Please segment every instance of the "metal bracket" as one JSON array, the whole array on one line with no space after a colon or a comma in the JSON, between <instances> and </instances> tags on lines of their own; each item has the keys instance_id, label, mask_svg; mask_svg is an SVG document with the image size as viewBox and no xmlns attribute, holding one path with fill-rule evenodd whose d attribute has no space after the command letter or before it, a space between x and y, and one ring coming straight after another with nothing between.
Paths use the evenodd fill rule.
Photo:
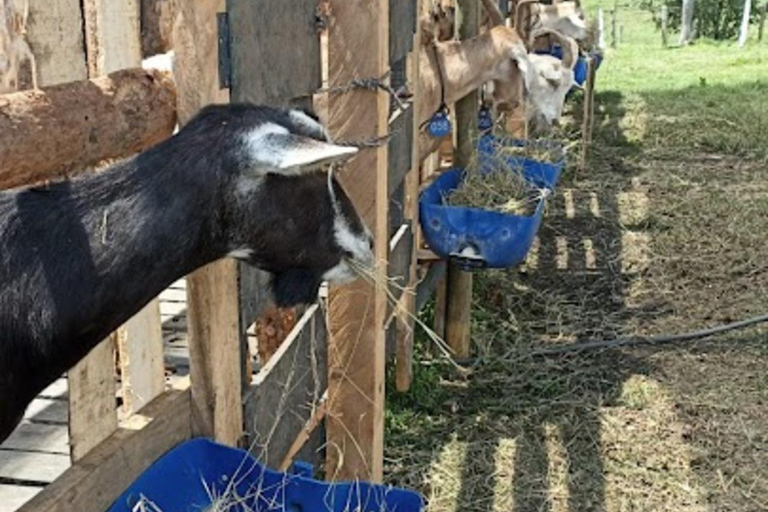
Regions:
<instances>
[{"instance_id":1,"label":"metal bracket","mask_svg":"<svg viewBox=\"0 0 768 512\"><path fill-rule=\"evenodd\" d=\"M218 61L219 83L220 89L225 89L231 87L231 76L232 68L231 63L230 30L228 14L224 12L217 13L218 47Z\"/></svg>"}]
</instances>

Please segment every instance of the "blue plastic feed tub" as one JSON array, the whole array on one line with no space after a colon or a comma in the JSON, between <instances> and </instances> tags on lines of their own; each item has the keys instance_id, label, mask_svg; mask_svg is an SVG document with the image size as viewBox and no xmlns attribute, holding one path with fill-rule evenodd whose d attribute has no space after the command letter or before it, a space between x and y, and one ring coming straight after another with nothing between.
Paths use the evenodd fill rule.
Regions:
<instances>
[{"instance_id":1,"label":"blue plastic feed tub","mask_svg":"<svg viewBox=\"0 0 768 512\"><path fill-rule=\"evenodd\" d=\"M419 512L423 506L421 495L414 492L366 483L326 483L304 476L282 473L266 469L245 451L220 445L204 439L195 439L182 444L158 460L139 477L112 506L108 512L206 512L210 510L236 512ZM228 496L231 501L221 500L218 508L212 508L211 496ZM232 502L237 504L228 508Z\"/></svg>"},{"instance_id":2,"label":"blue plastic feed tub","mask_svg":"<svg viewBox=\"0 0 768 512\"><path fill-rule=\"evenodd\" d=\"M423 191L420 200L420 221L425 238L433 252L445 259L450 259L466 270L481 268L502 268L515 266L524 260L532 244L543 217L544 201L540 200L533 215L529 216L513 215L476 208L450 206L445 204L444 198L461 185L464 175L463 170L456 168L442 173L428 188Z\"/></svg>"},{"instance_id":3,"label":"blue plastic feed tub","mask_svg":"<svg viewBox=\"0 0 768 512\"><path fill-rule=\"evenodd\" d=\"M420 198L420 221L425 238L433 252L442 258L452 260L466 270L481 268L504 268L516 266L525 259L537 233L543 216L545 200L540 199L533 214L528 216L503 213L477 208L451 206L445 204L445 199L463 182L464 174L462 169L455 168L445 172L423 191ZM525 180L539 188L553 190L558 180L565 163L562 145L553 141L526 141L500 137L488 134L481 137L478 143L479 172L489 172L496 168L500 157L508 169L519 169ZM514 155L504 156L503 149L507 147L521 147L540 146L544 149L555 152L556 162L550 163Z\"/></svg>"}]
</instances>

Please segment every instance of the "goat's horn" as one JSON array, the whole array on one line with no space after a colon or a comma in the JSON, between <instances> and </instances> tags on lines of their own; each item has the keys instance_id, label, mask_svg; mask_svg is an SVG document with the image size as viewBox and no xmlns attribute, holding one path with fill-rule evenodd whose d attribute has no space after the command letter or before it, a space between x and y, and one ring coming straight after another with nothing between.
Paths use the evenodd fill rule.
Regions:
<instances>
[{"instance_id":1,"label":"goat's horn","mask_svg":"<svg viewBox=\"0 0 768 512\"><path fill-rule=\"evenodd\" d=\"M484 7L489 16L492 26L498 26L505 25L505 18L498 5L494 0L481 0Z\"/></svg>"},{"instance_id":2,"label":"goat's horn","mask_svg":"<svg viewBox=\"0 0 768 512\"><path fill-rule=\"evenodd\" d=\"M518 35L526 44L529 47L531 42L529 30L532 28L528 25L531 23L532 9L532 4L538 4L540 0L520 0L517 5L515 11L514 27ZM524 16L527 10L528 17Z\"/></svg>"},{"instance_id":3,"label":"goat's horn","mask_svg":"<svg viewBox=\"0 0 768 512\"><path fill-rule=\"evenodd\" d=\"M539 37L544 36L548 36L558 42L562 49L563 54L562 61L563 65L569 69L573 70L576 64L578 56L578 45L575 40L557 31L549 29L540 29L534 33L532 39L534 40Z\"/></svg>"}]
</instances>

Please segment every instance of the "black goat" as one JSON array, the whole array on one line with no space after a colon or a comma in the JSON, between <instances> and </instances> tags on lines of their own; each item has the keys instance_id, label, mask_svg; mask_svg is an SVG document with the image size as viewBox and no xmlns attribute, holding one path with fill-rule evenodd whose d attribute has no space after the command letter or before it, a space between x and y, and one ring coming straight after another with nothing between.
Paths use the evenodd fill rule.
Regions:
<instances>
[{"instance_id":1,"label":"black goat","mask_svg":"<svg viewBox=\"0 0 768 512\"><path fill-rule=\"evenodd\" d=\"M321 171L320 165L352 155L357 149L331 144L323 127L305 112L247 105L207 106L175 136L133 158L116 164L104 172L48 186L0 192L0 443L14 430L31 400L172 282L202 266L228 255L270 272L276 304L284 306L315 301L321 281L344 282L355 278L353 266L373 264L372 239L352 204L332 175Z\"/></svg>"}]
</instances>

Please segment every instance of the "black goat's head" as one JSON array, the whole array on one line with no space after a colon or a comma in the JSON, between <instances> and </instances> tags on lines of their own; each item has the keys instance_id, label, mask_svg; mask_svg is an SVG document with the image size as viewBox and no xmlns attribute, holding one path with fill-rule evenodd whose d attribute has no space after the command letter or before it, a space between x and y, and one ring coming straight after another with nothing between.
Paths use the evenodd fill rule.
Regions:
<instances>
[{"instance_id":1,"label":"black goat's head","mask_svg":"<svg viewBox=\"0 0 768 512\"><path fill-rule=\"evenodd\" d=\"M323 172L323 167L354 155L357 148L332 144L324 127L309 112L244 105L208 106L183 129L216 138L227 151L220 155L226 186L222 193L224 226L228 255L270 272L276 305L285 306L315 302L321 282L346 283L357 277L356 267L370 267L373 263L373 239L350 200L330 170Z\"/></svg>"}]
</instances>

